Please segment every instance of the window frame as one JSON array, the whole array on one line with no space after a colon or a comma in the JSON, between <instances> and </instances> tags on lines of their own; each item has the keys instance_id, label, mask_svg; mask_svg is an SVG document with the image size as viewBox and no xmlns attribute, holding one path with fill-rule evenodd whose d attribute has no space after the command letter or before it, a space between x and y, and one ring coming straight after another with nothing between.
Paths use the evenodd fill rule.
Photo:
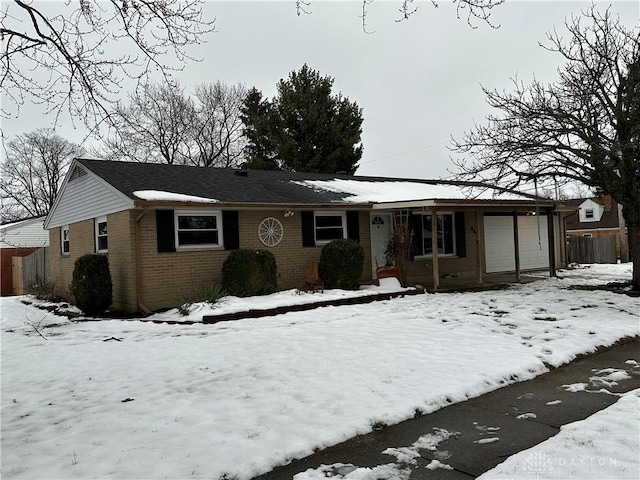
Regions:
<instances>
[{"instance_id":1,"label":"window frame","mask_svg":"<svg viewBox=\"0 0 640 480\"><path fill-rule=\"evenodd\" d=\"M70 256L70 232L69 225L65 225L60 228L60 251L61 255L66 256ZM66 241L65 238L65 231L66 233ZM64 248L66 243L66 249Z\"/></svg>"},{"instance_id":2,"label":"window frame","mask_svg":"<svg viewBox=\"0 0 640 480\"><path fill-rule=\"evenodd\" d=\"M174 235L176 251L184 250L205 249L223 249L224 247L223 225L222 218L222 211L216 210L174 210ZM188 217L193 216L216 217L216 229L180 229L179 224L179 217ZM180 232L190 231L213 231L217 232L217 243L180 244Z\"/></svg>"},{"instance_id":3,"label":"window frame","mask_svg":"<svg viewBox=\"0 0 640 480\"><path fill-rule=\"evenodd\" d=\"M94 233L95 249L96 253L108 253L108 222L106 216L102 216L94 219ZM100 238L106 238L107 248L101 249L100 246ZM104 223L106 227L106 233L101 235L100 232L99 225Z\"/></svg>"},{"instance_id":4,"label":"window frame","mask_svg":"<svg viewBox=\"0 0 640 480\"><path fill-rule=\"evenodd\" d=\"M441 232L443 241L443 253L438 252L438 258L443 257L447 257L449 258L458 256L456 237L456 227L455 212L445 211L447 212L437 212L436 217L442 217L442 221L437 223L443 228ZM415 258L424 259L433 258L433 252L429 253L425 253L424 234L422 233L420 239L421 253L416 253ZM451 218L451 238L449 243L445 241L444 228L444 216L447 216ZM425 232L424 231L425 222L428 217L429 226L431 226L431 212L422 212L417 214L421 217L421 232ZM452 249L451 253L444 253L445 246L447 243L451 244ZM440 233L436 232L436 236Z\"/></svg>"},{"instance_id":5,"label":"window frame","mask_svg":"<svg viewBox=\"0 0 640 480\"><path fill-rule=\"evenodd\" d=\"M587 208L589 209L585 209L585 220L595 220L595 209L591 208Z\"/></svg>"},{"instance_id":6,"label":"window frame","mask_svg":"<svg viewBox=\"0 0 640 480\"><path fill-rule=\"evenodd\" d=\"M314 226L314 237L315 245L325 245L335 240L348 238L347 226L346 211L314 211L313 228ZM317 217L340 217L341 221L342 236L337 238L327 239L318 239L318 229L323 230L336 229L339 227L318 227L316 222Z\"/></svg>"}]
</instances>

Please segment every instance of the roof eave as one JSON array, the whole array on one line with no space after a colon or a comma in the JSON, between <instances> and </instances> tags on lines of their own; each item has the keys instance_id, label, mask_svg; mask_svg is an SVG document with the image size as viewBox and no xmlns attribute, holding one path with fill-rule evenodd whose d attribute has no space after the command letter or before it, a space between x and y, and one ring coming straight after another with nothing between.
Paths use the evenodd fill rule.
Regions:
<instances>
[{"instance_id":1,"label":"roof eave","mask_svg":"<svg viewBox=\"0 0 640 480\"><path fill-rule=\"evenodd\" d=\"M299 210L306 209L349 209L368 210L373 208L375 204L367 203L335 202L327 203L266 203L234 202L213 202L181 201L135 200L133 204L137 207L184 208L218 208L245 210L249 209L256 210L291 209Z\"/></svg>"},{"instance_id":2,"label":"roof eave","mask_svg":"<svg viewBox=\"0 0 640 480\"><path fill-rule=\"evenodd\" d=\"M420 200L394 202L381 202L373 205L373 210L388 209L434 208L436 207L455 208L461 208L480 207L492 209L523 209L530 210L537 206L547 208L552 208L556 206L555 201L537 201L525 199L426 199Z\"/></svg>"}]
</instances>

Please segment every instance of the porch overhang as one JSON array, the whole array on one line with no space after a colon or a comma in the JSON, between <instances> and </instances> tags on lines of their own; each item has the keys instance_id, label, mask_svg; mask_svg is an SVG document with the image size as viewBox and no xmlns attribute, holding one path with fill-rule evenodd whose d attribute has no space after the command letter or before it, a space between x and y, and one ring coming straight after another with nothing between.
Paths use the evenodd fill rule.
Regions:
<instances>
[{"instance_id":1,"label":"porch overhang","mask_svg":"<svg viewBox=\"0 0 640 480\"><path fill-rule=\"evenodd\" d=\"M419 200L392 202L376 203L371 206L372 210L416 209L450 208L451 209L479 209L489 211L531 211L536 208L555 209L557 205L553 200L543 200L539 201L531 200L503 200L481 199L426 199Z\"/></svg>"}]
</instances>

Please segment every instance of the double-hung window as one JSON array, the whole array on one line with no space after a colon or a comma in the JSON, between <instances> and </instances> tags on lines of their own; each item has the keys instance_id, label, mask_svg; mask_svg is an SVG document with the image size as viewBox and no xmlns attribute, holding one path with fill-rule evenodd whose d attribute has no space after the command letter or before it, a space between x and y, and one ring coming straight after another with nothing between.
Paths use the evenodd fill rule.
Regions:
<instances>
[{"instance_id":1,"label":"double-hung window","mask_svg":"<svg viewBox=\"0 0 640 480\"><path fill-rule=\"evenodd\" d=\"M222 225L220 212L193 212L175 211L176 243L176 247L201 247L222 246Z\"/></svg>"},{"instance_id":2,"label":"double-hung window","mask_svg":"<svg viewBox=\"0 0 640 480\"><path fill-rule=\"evenodd\" d=\"M61 254L64 255L69 255L70 251L69 231L69 227L70 226L66 225L62 227L61 228Z\"/></svg>"},{"instance_id":3,"label":"double-hung window","mask_svg":"<svg viewBox=\"0 0 640 480\"><path fill-rule=\"evenodd\" d=\"M96 253L105 253L108 251L107 220L106 216L95 218L95 237Z\"/></svg>"},{"instance_id":4,"label":"double-hung window","mask_svg":"<svg viewBox=\"0 0 640 480\"><path fill-rule=\"evenodd\" d=\"M320 244L327 243L333 240L347 238L346 231L346 216L345 212L314 212L314 218L315 238L316 244Z\"/></svg>"},{"instance_id":5,"label":"double-hung window","mask_svg":"<svg viewBox=\"0 0 640 480\"><path fill-rule=\"evenodd\" d=\"M595 218L594 209L586 209L585 212L585 219L589 220L593 220Z\"/></svg>"},{"instance_id":6,"label":"double-hung window","mask_svg":"<svg viewBox=\"0 0 640 480\"><path fill-rule=\"evenodd\" d=\"M436 217L437 229L435 233L437 240L438 255L455 255L455 234L454 217L453 213L437 213ZM420 215L422 223L422 234L417 243L418 247L417 255L428 256L433 255L432 240L434 233L432 230L432 214Z\"/></svg>"}]
</instances>

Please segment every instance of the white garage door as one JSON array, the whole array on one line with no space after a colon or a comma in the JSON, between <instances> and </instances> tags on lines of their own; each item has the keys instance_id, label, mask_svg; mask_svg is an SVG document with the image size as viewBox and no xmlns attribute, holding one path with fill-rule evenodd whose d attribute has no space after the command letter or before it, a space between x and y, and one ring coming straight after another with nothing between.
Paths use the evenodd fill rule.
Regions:
<instances>
[{"instance_id":1,"label":"white garage door","mask_svg":"<svg viewBox=\"0 0 640 480\"><path fill-rule=\"evenodd\" d=\"M509 216L485 216L484 221L486 273L506 272L515 271L515 252L513 234L513 218ZM547 224L547 216L518 216L518 223L520 254L520 266L521 270L548 268L549 264Z\"/></svg>"}]
</instances>

